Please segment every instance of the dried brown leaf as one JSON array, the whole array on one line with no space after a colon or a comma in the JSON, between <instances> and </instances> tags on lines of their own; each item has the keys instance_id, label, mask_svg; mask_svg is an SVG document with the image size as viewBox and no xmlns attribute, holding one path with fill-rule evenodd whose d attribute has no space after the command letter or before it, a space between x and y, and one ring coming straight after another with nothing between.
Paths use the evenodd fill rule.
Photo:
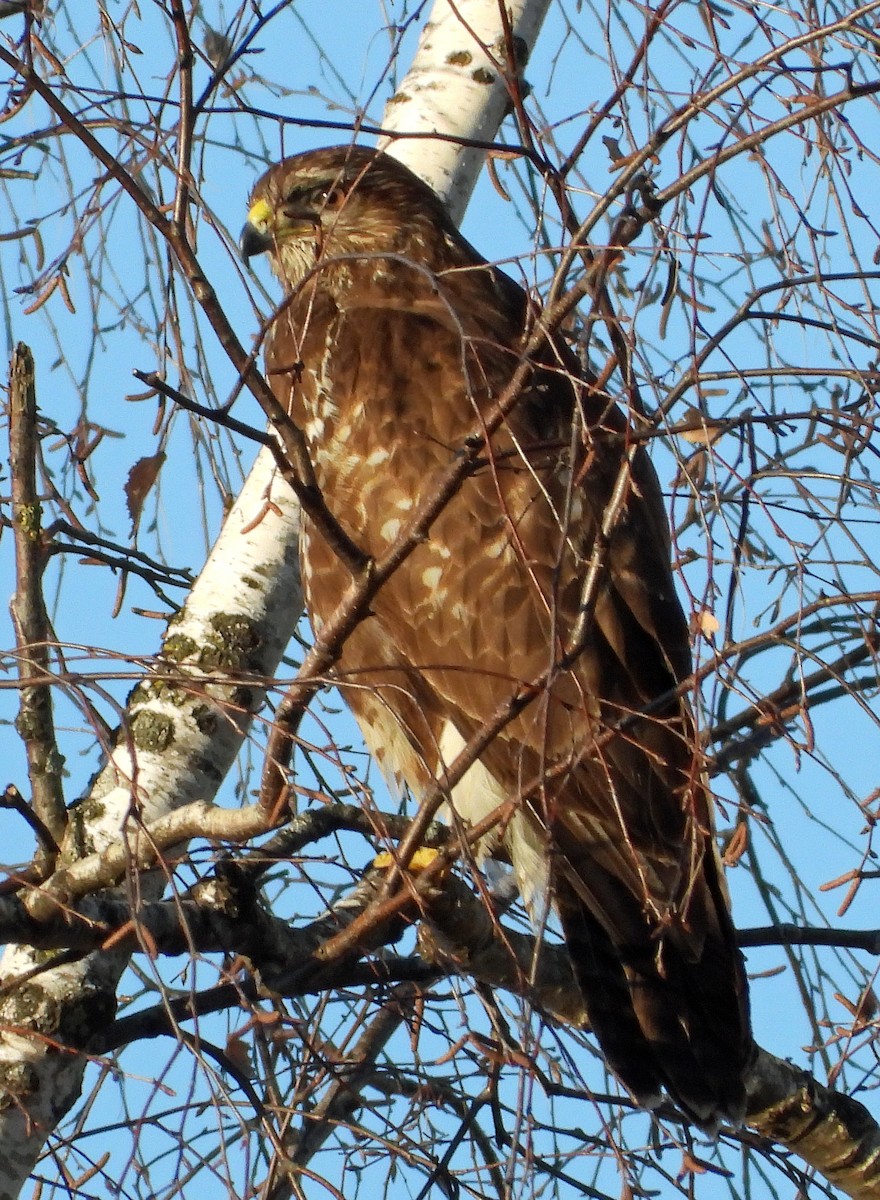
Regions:
<instances>
[{"instance_id":1,"label":"dried brown leaf","mask_svg":"<svg viewBox=\"0 0 880 1200\"><path fill-rule=\"evenodd\" d=\"M693 406L688 406L683 415L683 420L694 427L682 431L680 435L685 441L695 445L712 445L724 432L723 425L708 418L697 408Z\"/></svg>"},{"instance_id":2,"label":"dried brown leaf","mask_svg":"<svg viewBox=\"0 0 880 1200\"><path fill-rule=\"evenodd\" d=\"M136 531L140 520L143 504L149 492L155 483L166 456L162 451L154 455L143 457L131 468L124 490L129 514L132 520L132 534Z\"/></svg>"}]
</instances>

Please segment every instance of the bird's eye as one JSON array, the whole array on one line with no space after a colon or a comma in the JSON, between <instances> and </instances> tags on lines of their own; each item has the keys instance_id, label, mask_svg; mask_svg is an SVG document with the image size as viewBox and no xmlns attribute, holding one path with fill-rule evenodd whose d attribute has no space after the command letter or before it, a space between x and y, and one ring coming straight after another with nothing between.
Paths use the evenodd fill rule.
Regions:
<instances>
[{"instance_id":1,"label":"bird's eye","mask_svg":"<svg viewBox=\"0 0 880 1200\"><path fill-rule=\"evenodd\" d=\"M333 187L331 188L317 188L305 191L301 188L296 188L287 195L285 202L288 206L300 209L307 208L316 213L322 211L335 212L341 209L345 199L345 193L342 188Z\"/></svg>"}]
</instances>

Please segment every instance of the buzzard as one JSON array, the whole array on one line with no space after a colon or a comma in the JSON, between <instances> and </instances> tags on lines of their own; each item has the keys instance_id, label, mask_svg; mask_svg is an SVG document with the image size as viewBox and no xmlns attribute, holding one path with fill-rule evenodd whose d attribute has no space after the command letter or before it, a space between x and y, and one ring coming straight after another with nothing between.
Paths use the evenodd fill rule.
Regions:
<instances>
[{"instance_id":1,"label":"buzzard","mask_svg":"<svg viewBox=\"0 0 880 1200\"><path fill-rule=\"evenodd\" d=\"M266 368L271 387L303 432L326 503L350 538L375 558L393 544L409 515L455 461L470 453L471 468L422 541L380 589L369 614L348 638L338 664L337 681L386 775L421 795L512 696L541 680L540 694L505 726L451 791L451 806L460 822L475 823L514 797L517 812L482 850L509 856L525 901L539 916L548 896L555 904L592 1027L610 1066L638 1102L653 1106L663 1088L693 1120L706 1125L744 1113L744 1078L751 1052L746 986L715 846L712 815L690 712L677 688L691 673L688 627L672 581L668 524L658 482L644 449L633 449L623 414L583 373L563 340L549 335L529 358L525 342L538 317L526 293L463 239L432 189L392 158L367 148L345 146L311 151L281 160L256 183L242 239L244 257L265 251L286 293L266 341ZM350 583L349 570L308 522L302 535L302 578L313 627L327 621ZM515 402L499 410L515 371L526 377Z\"/></svg>"}]
</instances>

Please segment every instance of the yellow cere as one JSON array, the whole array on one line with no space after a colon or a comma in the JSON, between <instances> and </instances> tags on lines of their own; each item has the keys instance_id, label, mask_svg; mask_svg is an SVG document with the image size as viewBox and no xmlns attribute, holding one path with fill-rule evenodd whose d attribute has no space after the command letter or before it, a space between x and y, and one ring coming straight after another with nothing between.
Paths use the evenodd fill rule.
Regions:
<instances>
[{"instance_id":1,"label":"yellow cere","mask_svg":"<svg viewBox=\"0 0 880 1200\"><path fill-rule=\"evenodd\" d=\"M264 229L270 225L273 217L273 210L269 203L264 199L259 199L253 204L249 210L247 220L253 227L259 230Z\"/></svg>"}]
</instances>

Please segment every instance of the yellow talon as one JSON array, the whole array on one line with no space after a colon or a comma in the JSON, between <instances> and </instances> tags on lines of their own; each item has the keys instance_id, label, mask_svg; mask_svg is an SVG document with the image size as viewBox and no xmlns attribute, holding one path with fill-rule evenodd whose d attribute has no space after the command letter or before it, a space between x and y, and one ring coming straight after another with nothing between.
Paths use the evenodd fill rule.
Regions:
<instances>
[{"instance_id":1,"label":"yellow talon","mask_svg":"<svg viewBox=\"0 0 880 1200\"><path fill-rule=\"evenodd\" d=\"M439 853L436 849L419 848L413 855L408 865L408 870L415 874L425 870L437 859ZM396 859L390 852L382 852L374 858L373 867L380 870L388 869L395 865Z\"/></svg>"}]
</instances>

